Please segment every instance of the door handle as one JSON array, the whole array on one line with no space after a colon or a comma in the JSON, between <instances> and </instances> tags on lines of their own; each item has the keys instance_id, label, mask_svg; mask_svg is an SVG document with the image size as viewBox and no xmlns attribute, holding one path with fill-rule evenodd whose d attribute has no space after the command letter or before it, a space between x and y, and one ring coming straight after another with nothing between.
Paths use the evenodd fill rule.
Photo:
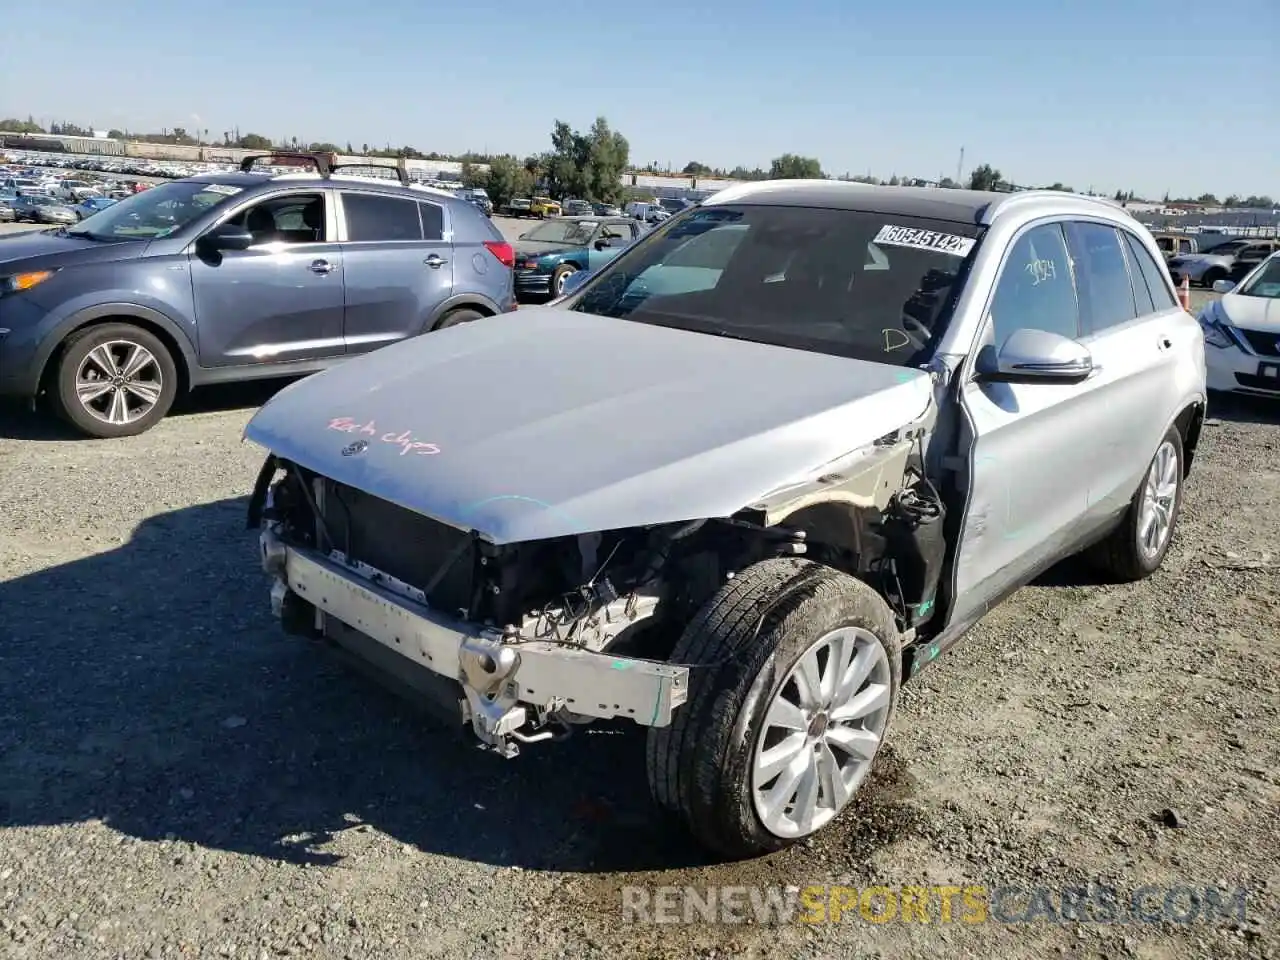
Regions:
<instances>
[{"instance_id":1,"label":"door handle","mask_svg":"<svg viewBox=\"0 0 1280 960\"><path fill-rule=\"evenodd\" d=\"M432 254L423 260L424 264L433 268L438 268L448 262L447 259L443 258L436 254Z\"/></svg>"},{"instance_id":2,"label":"door handle","mask_svg":"<svg viewBox=\"0 0 1280 960\"><path fill-rule=\"evenodd\" d=\"M335 269L335 265L321 259L318 259L311 262L308 268L311 272L324 275L330 273Z\"/></svg>"}]
</instances>

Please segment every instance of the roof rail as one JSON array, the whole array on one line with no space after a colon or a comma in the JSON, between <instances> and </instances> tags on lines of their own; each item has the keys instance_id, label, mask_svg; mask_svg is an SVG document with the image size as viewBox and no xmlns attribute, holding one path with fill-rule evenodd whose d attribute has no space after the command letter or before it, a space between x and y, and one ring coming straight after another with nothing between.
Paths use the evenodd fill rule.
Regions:
<instances>
[{"instance_id":1,"label":"roof rail","mask_svg":"<svg viewBox=\"0 0 1280 960\"><path fill-rule=\"evenodd\" d=\"M982 222L989 225L996 213L1024 203L1049 198L1104 206L1113 211L1119 211L1131 217L1132 213L1124 206L1108 198L1070 192L1045 189L1033 189L1003 195L987 205L983 211Z\"/></svg>"},{"instance_id":2,"label":"roof rail","mask_svg":"<svg viewBox=\"0 0 1280 960\"><path fill-rule=\"evenodd\" d=\"M330 168L333 173L341 169L347 169L352 167L372 169L393 172L402 186L409 186L411 182L406 170L398 164L394 166L385 164L352 162L354 163L333 163Z\"/></svg>"},{"instance_id":3,"label":"roof rail","mask_svg":"<svg viewBox=\"0 0 1280 960\"><path fill-rule=\"evenodd\" d=\"M257 154L245 156L240 163L240 170L247 173L252 171L256 161L267 161L270 166L313 166L322 177L329 177L331 166L331 155L320 153L279 151L268 154Z\"/></svg>"}]
</instances>

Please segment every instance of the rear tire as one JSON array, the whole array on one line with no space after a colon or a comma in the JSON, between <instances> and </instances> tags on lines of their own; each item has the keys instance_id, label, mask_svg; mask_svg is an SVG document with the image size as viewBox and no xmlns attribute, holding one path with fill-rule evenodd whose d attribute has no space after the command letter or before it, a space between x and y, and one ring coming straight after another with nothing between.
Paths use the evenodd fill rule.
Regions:
<instances>
[{"instance_id":1,"label":"rear tire","mask_svg":"<svg viewBox=\"0 0 1280 960\"><path fill-rule=\"evenodd\" d=\"M157 337L145 330L127 323L107 323L74 332L63 345L54 370L50 393L54 408L60 417L86 435L102 439L138 435L150 429L168 414L177 393L177 370L170 352Z\"/></svg>"},{"instance_id":2,"label":"rear tire","mask_svg":"<svg viewBox=\"0 0 1280 960\"><path fill-rule=\"evenodd\" d=\"M485 314L473 309L461 308L448 312L435 326L432 331L436 331L483 318Z\"/></svg>"},{"instance_id":3,"label":"rear tire","mask_svg":"<svg viewBox=\"0 0 1280 960\"><path fill-rule=\"evenodd\" d=\"M902 670L900 638L892 615L882 598L864 583L825 566L800 559L772 559L751 566L723 586L686 629L672 655L671 662L691 665L688 698L668 727L649 729L647 748L648 777L655 802L681 819L700 843L724 857L739 859L776 851L818 831L844 810L871 769L896 710ZM805 682L806 669L817 670L820 682Z\"/></svg>"},{"instance_id":4,"label":"rear tire","mask_svg":"<svg viewBox=\"0 0 1280 960\"><path fill-rule=\"evenodd\" d=\"M1141 483L1120 523L1110 535L1087 552L1086 557L1097 569L1115 582L1134 582L1150 576L1162 563L1171 543L1182 502L1184 481L1184 452L1180 432L1173 426L1162 439ZM1152 532L1159 533L1153 541Z\"/></svg>"},{"instance_id":5,"label":"rear tire","mask_svg":"<svg viewBox=\"0 0 1280 960\"><path fill-rule=\"evenodd\" d=\"M1216 267L1208 270L1203 274L1200 282L1202 287L1211 289L1218 280L1226 279L1228 275L1226 271Z\"/></svg>"}]
</instances>

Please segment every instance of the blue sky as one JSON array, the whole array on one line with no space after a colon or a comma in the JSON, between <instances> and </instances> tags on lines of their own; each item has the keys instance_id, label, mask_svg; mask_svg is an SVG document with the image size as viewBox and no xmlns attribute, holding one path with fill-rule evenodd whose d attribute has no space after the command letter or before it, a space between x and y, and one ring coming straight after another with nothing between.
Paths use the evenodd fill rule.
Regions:
<instances>
[{"instance_id":1,"label":"blue sky","mask_svg":"<svg viewBox=\"0 0 1280 960\"><path fill-rule=\"evenodd\" d=\"M22 17L8 25L0 71L0 113L135 129L183 126L281 136L459 152L469 149L525 154L546 149L554 118L585 128L600 113L628 137L635 162L757 166L786 151L819 157L827 171L953 177L962 145L966 170L988 161L1016 183L1136 190L1143 194L1280 193L1280 0L1171 4L1165 0L1072 0L1063 3L1002 0L876 2L824 0L625 4L562 0L551 3L432 3L407 0L228 0L212 5L153 0L116 4L65 0L55 12Z\"/></svg>"}]
</instances>

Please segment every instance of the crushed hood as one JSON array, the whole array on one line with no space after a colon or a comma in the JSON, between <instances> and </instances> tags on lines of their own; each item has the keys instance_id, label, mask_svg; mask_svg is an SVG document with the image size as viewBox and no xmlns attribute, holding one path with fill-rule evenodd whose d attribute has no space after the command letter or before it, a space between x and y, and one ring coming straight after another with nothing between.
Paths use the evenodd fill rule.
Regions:
<instances>
[{"instance_id":1,"label":"crushed hood","mask_svg":"<svg viewBox=\"0 0 1280 960\"><path fill-rule=\"evenodd\" d=\"M504 543L731 514L917 418L931 403L931 380L924 371L770 346L553 308L532 308L438 331L373 352L291 385L266 404L246 426L245 437L288 460L399 505Z\"/></svg>"}]
</instances>

